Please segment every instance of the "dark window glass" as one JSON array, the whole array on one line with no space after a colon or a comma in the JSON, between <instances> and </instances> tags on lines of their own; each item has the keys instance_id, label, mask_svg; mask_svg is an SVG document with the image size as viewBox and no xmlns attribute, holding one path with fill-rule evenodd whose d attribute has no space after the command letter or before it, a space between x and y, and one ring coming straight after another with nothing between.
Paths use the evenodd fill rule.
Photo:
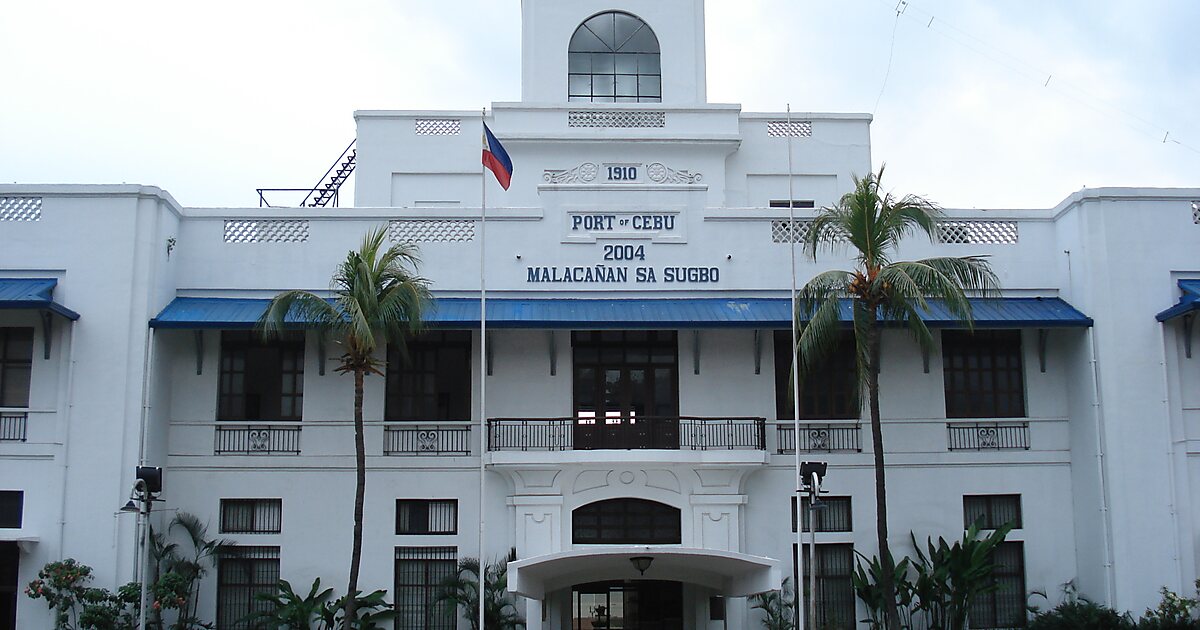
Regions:
<instances>
[{"instance_id":1,"label":"dark window glass","mask_svg":"<svg viewBox=\"0 0 1200 630\"><path fill-rule=\"evenodd\" d=\"M568 52L568 100L574 102L661 102L660 48L657 38L650 27L640 19L624 12L607 12L593 16L579 26L570 41Z\"/></svg>"},{"instance_id":2,"label":"dark window glass","mask_svg":"<svg viewBox=\"0 0 1200 630\"><path fill-rule=\"evenodd\" d=\"M790 204L792 208L798 208L811 209L815 207L815 202L812 200L791 200ZM789 208L789 200L771 200L769 203L769 207L774 208Z\"/></svg>"},{"instance_id":3,"label":"dark window glass","mask_svg":"<svg viewBox=\"0 0 1200 630\"><path fill-rule=\"evenodd\" d=\"M681 511L671 506L647 500L627 498L602 501L579 507L572 512L573 544L679 544L681 540Z\"/></svg>"},{"instance_id":4,"label":"dark window glass","mask_svg":"<svg viewBox=\"0 0 1200 630\"><path fill-rule=\"evenodd\" d=\"M973 601L969 615L970 627L982 629L1014 628L1027 626L1027 615L1025 604L1025 576L1023 542L1003 542L994 550L992 560L995 565L992 575L996 582L997 590L978 595Z\"/></svg>"},{"instance_id":5,"label":"dark window glass","mask_svg":"<svg viewBox=\"0 0 1200 630\"><path fill-rule=\"evenodd\" d=\"M726 605L725 598L720 596L709 597L709 619L713 621L724 621L726 617Z\"/></svg>"},{"instance_id":6,"label":"dark window glass","mask_svg":"<svg viewBox=\"0 0 1200 630\"><path fill-rule=\"evenodd\" d=\"M800 416L802 420L856 419L861 416L861 407L857 393L857 371L853 335L845 332L820 367L807 375L800 385ZM774 335L777 419L794 419L794 406L790 394L793 376L791 351L792 343L792 331L776 331Z\"/></svg>"},{"instance_id":7,"label":"dark window glass","mask_svg":"<svg viewBox=\"0 0 1200 630\"><path fill-rule=\"evenodd\" d=\"M1015 530L1022 528L1021 500L1018 494L1012 495L986 495L964 496L964 528L968 528L973 524L977 524L980 529L996 529L1007 523L1012 523Z\"/></svg>"},{"instance_id":8,"label":"dark window glass","mask_svg":"<svg viewBox=\"0 0 1200 630\"><path fill-rule=\"evenodd\" d=\"M394 346L389 347L388 356L385 419L392 421L426 421L471 420L471 333L467 331L444 331L427 333L408 342L403 349Z\"/></svg>"},{"instance_id":9,"label":"dark window glass","mask_svg":"<svg viewBox=\"0 0 1200 630\"><path fill-rule=\"evenodd\" d=\"M855 558L852 544L817 544L815 561L811 556L809 544L804 546L804 572L801 585L807 603L812 596L810 590L810 573L814 571L816 579L815 600L816 619L813 625L817 628L833 630L852 630L856 628L855 595L852 582ZM793 544L793 579L798 581L796 569L796 548Z\"/></svg>"},{"instance_id":10,"label":"dark window glass","mask_svg":"<svg viewBox=\"0 0 1200 630\"><path fill-rule=\"evenodd\" d=\"M443 581L455 575L457 568L457 551L455 547L397 547L395 562L395 609L397 614L395 628L427 630L454 630L457 626L456 611L453 606L437 601Z\"/></svg>"},{"instance_id":11,"label":"dark window glass","mask_svg":"<svg viewBox=\"0 0 1200 630\"><path fill-rule=\"evenodd\" d=\"M817 509L812 511L811 515L817 532L852 532L852 520L851 497L822 497ZM808 497L804 497L802 502L804 531L809 533L810 501ZM796 531L795 496L791 498L792 514L792 532Z\"/></svg>"},{"instance_id":12,"label":"dark window glass","mask_svg":"<svg viewBox=\"0 0 1200 630\"><path fill-rule=\"evenodd\" d=\"M302 416L304 349L304 339L301 333L289 333L276 340L264 341L258 333L225 331L222 336L219 391L218 420L276 421L281 420L300 420Z\"/></svg>"},{"instance_id":13,"label":"dark window glass","mask_svg":"<svg viewBox=\"0 0 1200 630\"><path fill-rule=\"evenodd\" d=\"M0 407L28 407L31 381L33 345L33 328L0 328Z\"/></svg>"},{"instance_id":14,"label":"dark window glass","mask_svg":"<svg viewBox=\"0 0 1200 630\"><path fill-rule=\"evenodd\" d=\"M397 499L396 504L396 535L415 534L457 534L458 501L454 500Z\"/></svg>"},{"instance_id":15,"label":"dark window glass","mask_svg":"<svg viewBox=\"0 0 1200 630\"><path fill-rule=\"evenodd\" d=\"M0 542L0 630L16 630L16 610L19 590L19 563L20 553L16 542Z\"/></svg>"},{"instance_id":16,"label":"dark window glass","mask_svg":"<svg viewBox=\"0 0 1200 630\"><path fill-rule=\"evenodd\" d=\"M282 499L221 499L220 504L221 524L220 533L281 533Z\"/></svg>"},{"instance_id":17,"label":"dark window glass","mask_svg":"<svg viewBox=\"0 0 1200 630\"><path fill-rule=\"evenodd\" d=\"M946 330L942 334L942 341L946 412L948 418L990 418L1025 417L1025 410L1021 342L1021 332L1016 330L967 332Z\"/></svg>"},{"instance_id":18,"label":"dark window glass","mask_svg":"<svg viewBox=\"0 0 1200 630\"><path fill-rule=\"evenodd\" d=\"M224 549L218 556L217 625L217 630L248 630L252 626L241 622L249 613L271 609L271 604L258 599L257 594L274 594L278 592L279 570L279 547L255 546L237 546Z\"/></svg>"},{"instance_id":19,"label":"dark window glass","mask_svg":"<svg viewBox=\"0 0 1200 630\"><path fill-rule=\"evenodd\" d=\"M0 528L11 528L16 529L22 527L23 517L23 491L0 491Z\"/></svg>"}]
</instances>

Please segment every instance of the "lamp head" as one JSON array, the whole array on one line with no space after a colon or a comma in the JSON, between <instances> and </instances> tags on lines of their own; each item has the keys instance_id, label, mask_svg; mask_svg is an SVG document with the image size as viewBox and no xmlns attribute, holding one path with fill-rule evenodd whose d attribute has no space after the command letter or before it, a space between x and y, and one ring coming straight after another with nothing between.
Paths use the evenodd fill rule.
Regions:
<instances>
[{"instance_id":1,"label":"lamp head","mask_svg":"<svg viewBox=\"0 0 1200 630\"><path fill-rule=\"evenodd\" d=\"M640 575L644 575L645 571L649 569L654 559L653 557L647 556L637 556L635 557L631 557L630 560L636 570L638 570Z\"/></svg>"}]
</instances>

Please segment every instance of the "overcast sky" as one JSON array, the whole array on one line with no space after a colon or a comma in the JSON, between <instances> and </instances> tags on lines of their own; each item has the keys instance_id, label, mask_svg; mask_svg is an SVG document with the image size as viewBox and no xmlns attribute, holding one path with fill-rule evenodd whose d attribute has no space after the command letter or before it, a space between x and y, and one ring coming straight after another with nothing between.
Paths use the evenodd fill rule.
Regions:
<instances>
[{"instance_id":1,"label":"overcast sky","mask_svg":"<svg viewBox=\"0 0 1200 630\"><path fill-rule=\"evenodd\" d=\"M491 102L520 100L520 0L205 0L10 2L0 20L0 63L5 84L0 102L0 181L27 183L142 183L164 187L186 206L255 206L255 187L310 187L354 135L354 109L477 109ZM1200 64L1196 64L1200 2L1186 0L913 0L897 19L895 2L880 0L708 0L707 9L709 101L741 103L747 111L782 111L789 102L796 111L873 112L873 159L888 164L887 187L926 196L949 207L1049 207L1083 186L1200 186Z\"/></svg>"}]
</instances>

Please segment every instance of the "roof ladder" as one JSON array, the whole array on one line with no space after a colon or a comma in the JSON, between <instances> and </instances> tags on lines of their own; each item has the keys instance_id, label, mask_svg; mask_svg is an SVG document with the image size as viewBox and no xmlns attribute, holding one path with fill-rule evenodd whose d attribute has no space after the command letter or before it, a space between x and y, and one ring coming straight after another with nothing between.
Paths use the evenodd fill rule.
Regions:
<instances>
[{"instance_id":1,"label":"roof ladder","mask_svg":"<svg viewBox=\"0 0 1200 630\"><path fill-rule=\"evenodd\" d=\"M356 140L352 140L339 157L309 192L301 203L300 207L327 207L332 200L334 208L338 206L338 192L340 188L354 171L356 166Z\"/></svg>"}]
</instances>

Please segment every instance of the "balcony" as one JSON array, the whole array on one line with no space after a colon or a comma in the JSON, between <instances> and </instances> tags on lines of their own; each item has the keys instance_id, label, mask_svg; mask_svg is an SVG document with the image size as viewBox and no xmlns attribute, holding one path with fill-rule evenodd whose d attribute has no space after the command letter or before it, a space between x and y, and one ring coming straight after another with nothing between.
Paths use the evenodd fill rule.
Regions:
<instances>
[{"instance_id":1,"label":"balcony","mask_svg":"<svg viewBox=\"0 0 1200 630\"><path fill-rule=\"evenodd\" d=\"M948 450L953 451L1016 450L1029 450L1031 446L1029 422L989 422L951 423L947 425L948 435Z\"/></svg>"},{"instance_id":2,"label":"balcony","mask_svg":"<svg viewBox=\"0 0 1200 630\"><path fill-rule=\"evenodd\" d=\"M680 417L645 417L567 418L488 419L488 451L503 451L637 450L765 450L765 419L748 417L724 418Z\"/></svg>"},{"instance_id":3,"label":"balcony","mask_svg":"<svg viewBox=\"0 0 1200 630\"><path fill-rule=\"evenodd\" d=\"M384 455L401 456L471 456L471 428L470 424L410 426L393 424L385 426L383 451Z\"/></svg>"},{"instance_id":4,"label":"balcony","mask_svg":"<svg viewBox=\"0 0 1200 630\"><path fill-rule=\"evenodd\" d=\"M27 439L28 412L5 411L0 413L0 442L25 442Z\"/></svg>"},{"instance_id":5,"label":"balcony","mask_svg":"<svg viewBox=\"0 0 1200 630\"><path fill-rule=\"evenodd\" d=\"M819 453L862 452L861 424L857 422L823 423L800 422L799 452ZM794 453L797 446L795 426L790 423L781 423L776 425L777 437L777 452L781 454Z\"/></svg>"},{"instance_id":6,"label":"balcony","mask_svg":"<svg viewBox=\"0 0 1200 630\"><path fill-rule=\"evenodd\" d=\"M510 463L517 464L618 461L747 464L766 463L765 419L754 417L613 417L605 418L584 417L538 418L493 418L487 422L487 449L490 462L496 464Z\"/></svg>"},{"instance_id":7,"label":"balcony","mask_svg":"<svg viewBox=\"0 0 1200 630\"><path fill-rule=\"evenodd\" d=\"M299 455L301 427L295 424L290 425L244 425L216 426L215 431L214 455Z\"/></svg>"}]
</instances>

